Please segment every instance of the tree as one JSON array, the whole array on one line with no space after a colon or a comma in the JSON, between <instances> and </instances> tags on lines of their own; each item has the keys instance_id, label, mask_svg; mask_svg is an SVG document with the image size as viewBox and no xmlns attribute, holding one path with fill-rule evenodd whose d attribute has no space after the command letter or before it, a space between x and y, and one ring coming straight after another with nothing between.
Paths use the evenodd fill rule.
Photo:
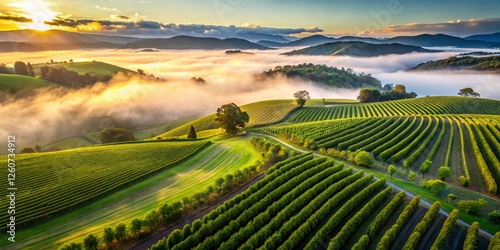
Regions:
<instances>
[{"instance_id":1,"label":"tree","mask_svg":"<svg viewBox=\"0 0 500 250\"><path fill-rule=\"evenodd\" d=\"M379 90L375 89L364 88L366 89L361 89L358 98L357 96L357 101L358 99L361 103L378 102L381 96L381 92Z\"/></svg>"},{"instance_id":2,"label":"tree","mask_svg":"<svg viewBox=\"0 0 500 250\"><path fill-rule=\"evenodd\" d=\"M394 90L396 92L402 93L406 93L406 89L405 85L400 84L396 84L398 85L395 85Z\"/></svg>"},{"instance_id":3,"label":"tree","mask_svg":"<svg viewBox=\"0 0 500 250\"><path fill-rule=\"evenodd\" d=\"M370 167L372 164L373 166L374 161L373 157L368 152L364 151L361 151L357 153L354 159L355 163L361 166Z\"/></svg>"},{"instance_id":4,"label":"tree","mask_svg":"<svg viewBox=\"0 0 500 250\"><path fill-rule=\"evenodd\" d=\"M136 140L132 132L123 128L107 128L100 132L99 137L102 143L120 142Z\"/></svg>"},{"instance_id":5,"label":"tree","mask_svg":"<svg viewBox=\"0 0 500 250\"><path fill-rule=\"evenodd\" d=\"M125 224L123 223L119 223L115 228L115 238L120 241L126 238L127 234L127 229Z\"/></svg>"},{"instance_id":6,"label":"tree","mask_svg":"<svg viewBox=\"0 0 500 250\"><path fill-rule=\"evenodd\" d=\"M3 63L0 63L0 74L14 74L14 69L10 67Z\"/></svg>"},{"instance_id":7,"label":"tree","mask_svg":"<svg viewBox=\"0 0 500 250\"><path fill-rule=\"evenodd\" d=\"M35 145L35 151L37 152L41 152L42 150L41 146L39 145Z\"/></svg>"},{"instance_id":8,"label":"tree","mask_svg":"<svg viewBox=\"0 0 500 250\"><path fill-rule=\"evenodd\" d=\"M458 94L458 95L463 96L469 97L467 96L476 97L480 97L480 94L475 92L472 88L468 87L464 88L459 90L461 91Z\"/></svg>"},{"instance_id":9,"label":"tree","mask_svg":"<svg viewBox=\"0 0 500 250\"><path fill-rule=\"evenodd\" d=\"M29 76L27 66L24 62L20 61L16 61L14 65L14 70L15 74Z\"/></svg>"},{"instance_id":10,"label":"tree","mask_svg":"<svg viewBox=\"0 0 500 250\"><path fill-rule=\"evenodd\" d=\"M428 160L425 160L422 164L420 168L421 173L422 173L424 180L425 178L425 174L429 171L432 164L432 161Z\"/></svg>"},{"instance_id":11,"label":"tree","mask_svg":"<svg viewBox=\"0 0 500 250\"><path fill-rule=\"evenodd\" d=\"M447 195L449 203L450 202L451 204L452 201L457 199L458 198L457 195L451 193Z\"/></svg>"},{"instance_id":12,"label":"tree","mask_svg":"<svg viewBox=\"0 0 500 250\"><path fill-rule=\"evenodd\" d=\"M33 67L28 61L27 68L28 76L33 77L35 77L35 72Z\"/></svg>"},{"instance_id":13,"label":"tree","mask_svg":"<svg viewBox=\"0 0 500 250\"><path fill-rule=\"evenodd\" d=\"M438 169L438 176L442 179L440 180L445 181L446 176L447 177L450 177L451 175L451 169L449 167L443 166Z\"/></svg>"},{"instance_id":14,"label":"tree","mask_svg":"<svg viewBox=\"0 0 500 250\"><path fill-rule=\"evenodd\" d=\"M488 214L489 220L495 224L500 224L500 210L495 210L493 211Z\"/></svg>"},{"instance_id":15,"label":"tree","mask_svg":"<svg viewBox=\"0 0 500 250\"><path fill-rule=\"evenodd\" d=\"M384 90L388 91L393 90L393 84L385 84L382 89L383 90Z\"/></svg>"},{"instance_id":16,"label":"tree","mask_svg":"<svg viewBox=\"0 0 500 250\"><path fill-rule=\"evenodd\" d=\"M440 180L436 180L438 179L434 180L424 180L421 185L423 187L430 190L432 192L436 195L437 195L443 190L446 188L446 183Z\"/></svg>"},{"instance_id":17,"label":"tree","mask_svg":"<svg viewBox=\"0 0 500 250\"><path fill-rule=\"evenodd\" d=\"M463 209L466 213L474 215L479 215L480 211L487 205L487 201L483 199L478 199L477 201L475 200L463 200L458 202L458 204L459 208Z\"/></svg>"},{"instance_id":18,"label":"tree","mask_svg":"<svg viewBox=\"0 0 500 250\"><path fill-rule=\"evenodd\" d=\"M301 107L305 105L306 101L310 99L309 91L303 90L295 93L294 96L296 99L296 101L297 105L301 106Z\"/></svg>"},{"instance_id":19,"label":"tree","mask_svg":"<svg viewBox=\"0 0 500 250\"><path fill-rule=\"evenodd\" d=\"M84 238L83 243L84 248L87 250L97 250L99 245L99 241L97 237L92 234L89 234L88 236Z\"/></svg>"},{"instance_id":20,"label":"tree","mask_svg":"<svg viewBox=\"0 0 500 250\"><path fill-rule=\"evenodd\" d=\"M393 165L389 165L387 169L388 173L390 173L391 177L392 177L395 172L396 174L397 168Z\"/></svg>"},{"instance_id":21,"label":"tree","mask_svg":"<svg viewBox=\"0 0 500 250\"><path fill-rule=\"evenodd\" d=\"M20 151L22 152L20 153L35 153L35 149L34 149L30 147L26 147Z\"/></svg>"},{"instance_id":22,"label":"tree","mask_svg":"<svg viewBox=\"0 0 500 250\"><path fill-rule=\"evenodd\" d=\"M193 125L191 125L190 128L187 138L190 139L197 139L197 135L195 129Z\"/></svg>"},{"instance_id":23,"label":"tree","mask_svg":"<svg viewBox=\"0 0 500 250\"><path fill-rule=\"evenodd\" d=\"M233 103L229 103L231 104L226 104L218 108L217 111L215 120L218 125L227 135L232 136L236 135L239 131L239 130L244 128L249 121L249 117L247 112L241 111L240 107Z\"/></svg>"},{"instance_id":24,"label":"tree","mask_svg":"<svg viewBox=\"0 0 500 250\"><path fill-rule=\"evenodd\" d=\"M138 233L142 228L142 225L143 223L141 219L136 218L131 221L129 229L132 234Z\"/></svg>"},{"instance_id":25,"label":"tree","mask_svg":"<svg viewBox=\"0 0 500 250\"><path fill-rule=\"evenodd\" d=\"M408 179L413 183L415 181L416 173L414 171L410 171L410 173L408 175Z\"/></svg>"},{"instance_id":26,"label":"tree","mask_svg":"<svg viewBox=\"0 0 500 250\"><path fill-rule=\"evenodd\" d=\"M138 69L137 72L139 75L145 75L145 74L144 70L140 69Z\"/></svg>"},{"instance_id":27,"label":"tree","mask_svg":"<svg viewBox=\"0 0 500 250\"><path fill-rule=\"evenodd\" d=\"M113 229L109 227L103 229L102 238L103 241L108 247L109 248L115 237L115 235Z\"/></svg>"}]
</instances>

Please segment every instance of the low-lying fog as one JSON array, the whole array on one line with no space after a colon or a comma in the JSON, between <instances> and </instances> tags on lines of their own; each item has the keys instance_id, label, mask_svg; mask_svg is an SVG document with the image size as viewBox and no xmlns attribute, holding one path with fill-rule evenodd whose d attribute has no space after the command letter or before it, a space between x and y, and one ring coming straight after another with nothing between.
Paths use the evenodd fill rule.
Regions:
<instances>
[{"instance_id":1,"label":"low-lying fog","mask_svg":"<svg viewBox=\"0 0 500 250\"><path fill-rule=\"evenodd\" d=\"M239 105L269 99L291 99L296 91L305 89L310 92L312 98L344 98L355 99L360 90L322 89L305 82L282 79L276 79L265 82L255 82L253 75L280 65L293 65L303 63L325 64L330 66L351 68L356 72L370 73L384 83L407 85L407 90L416 92L419 96L434 95L457 95L460 88L470 86L484 98L500 99L500 75L467 72L463 71L445 72L408 72L404 70L426 61L446 58L458 52L424 53L367 58L319 56L280 56L286 50L250 51L256 55L227 55L222 51L202 51L198 50L186 51L136 52L128 50L101 50L97 51L65 51L26 53L13 53L3 54L1 63L12 65L17 61L40 63L51 61L66 61L72 59L76 62L96 60L113 64L133 70L141 69L167 81L159 82L138 78L115 77L109 85L97 84L91 88L76 90L40 90L38 94L28 98L4 101L0 107L0 138L6 138L6 134L18 134L30 142L35 142L76 135L96 127L88 124L105 116L127 121L136 128L156 126L163 122L187 115L202 115L212 113L223 103L234 102ZM204 86L200 86L190 81L191 77L202 77L208 83ZM470 50L459 50L465 52Z\"/></svg>"}]
</instances>

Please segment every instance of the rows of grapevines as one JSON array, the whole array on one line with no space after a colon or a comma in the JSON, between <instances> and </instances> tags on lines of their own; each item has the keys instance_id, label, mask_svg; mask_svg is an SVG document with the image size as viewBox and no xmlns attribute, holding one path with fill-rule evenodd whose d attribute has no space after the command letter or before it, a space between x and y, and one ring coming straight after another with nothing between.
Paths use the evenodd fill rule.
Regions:
<instances>
[{"instance_id":1,"label":"rows of grapevines","mask_svg":"<svg viewBox=\"0 0 500 250\"><path fill-rule=\"evenodd\" d=\"M376 156L380 155L382 152L386 152L385 154L389 156L392 151L394 151L390 149L396 146L403 140L409 136L412 132L412 131L416 131L420 129L420 128L423 124L423 119L421 118L414 117L413 120L410 125L405 128L401 133L399 133L390 140L382 145L378 145L372 152ZM418 124L417 125L417 120L419 120ZM388 157L384 158L387 159Z\"/></svg>"},{"instance_id":2,"label":"rows of grapevines","mask_svg":"<svg viewBox=\"0 0 500 250\"><path fill-rule=\"evenodd\" d=\"M455 97L430 97L426 98L420 98L365 104L354 104L329 107L307 107L301 109L288 120L291 122L305 122L327 120L344 118L367 117L396 116L419 115L452 114L497 114L500 109L500 101L484 99L479 99Z\"/></svg>"},{"instance_id":3,"label":"rows of grapevines","mask_svg":"<svg viewBox=\"0 0 500 250\"><path fill-rule=\"evenodd\" d=\"M484 158L475 136L468 122L464 121L462 117L457 118L463 123L466 128L468 132L471 143L473 153L475 157L477 165L482 176L485 182L488 192L492 194L496 194L497 190L497 185L489 169L485 159Z\"/></svg>"},{"instance_id":4,"label":"rows of grapevines","mask_svg":"<svg viewBox=\"0 0 500 250\"><path fill-rule=\"evenodd\" d=\"M16 184L24 188L17 193L16 203L20 205L16 209L16 225L26 225L68 212L75 208L118 190L132 183L163 170L183 160L192 155L208 143L206 142L152 142L150 143L138 143L108 146L91 147L57 152L28 155L19 155L17 161L18 167L16 173L24 178L17 178ZM1 222L8 221L8 214L0 215ZM8 200L2 199L0 205L8 207ZM115 159L120 159L118 164ZM151 160L154 156L155 160Z\"/></svg>"},{"instance_id":5,"label":"rows of grapevines","mask_svg":"<svg viewBox=\"0 0 500 250\"><path fill-rule=\"evenodd\" d=\"M336 135L331 135L333 136L317 141L316 140L318 148L330 148L335 147L342 142L347 141L353 137L359 136L369 132L369 131L376 130L378 126L379 128L384 126L383 125L386 121L386 119L370 119L373 121L365 123L350 130L346 130Z\"/></svg>"}]
</instances>

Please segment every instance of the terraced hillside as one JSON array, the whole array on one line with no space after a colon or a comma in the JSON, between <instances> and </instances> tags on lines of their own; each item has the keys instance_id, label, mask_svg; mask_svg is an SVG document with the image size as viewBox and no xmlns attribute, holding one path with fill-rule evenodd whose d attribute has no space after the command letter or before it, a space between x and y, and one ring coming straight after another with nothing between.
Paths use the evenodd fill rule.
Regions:
<instances>
[{"instance_id":1,"label":"terraced hillside","mask_svg":"<svg viewBox=\"0 0 500 250\"><path fill-rule=\"evenodd\" d=\"M457 212L453 211L449 219L439 215L440 203L436 202L429 208L420 205L420 196L407 200L403 192L394 194L392 188L385 185L385 179L374 180L373 176L354 171L325 158L314 158L309 154L293 157L277 164L268 170L266 177L208 214L202 219L184 227L182 231L178 229L152 247L151 250L168 249L301 249L369 249L391 249L404 249L429 248L433 245L448 249L456 245L460 247L471 244L463 238L466 228L460 227L456 222ZM488 246L489 240L471 232L472 243L481 249ZM454 232L462 238L450 237L449 231Z\"/></svg>"},{"instance_id":2,"label":"terraced hillside","mask_svg":"<svg viewBox=\"0 0 500 250\"><path fill-rule=\"evenodd\" d=\"M273 126L256 130L278 136L313 149L334 149L340 151L367 151L382 162L388 162L408 171L412 170L418 172L421 165L426 160L432 162L430 174L437 177L437 169L441 166L451 167L453 180L474 189L496 194L500 180L500 152L499 131L500 116L490 115L426 115L422 116L406 116L344 119L291 125Z\"/></svg>"},{"instance_id":3,"label":"terraced hillside","mask_svg":"<svg viewBox=\"0 0 500 250\"><path fill-rule=\"evenodd\" d=\"M18 228L29 226L34 223L49 219L56 216L70 212L76 208L89 203L105 195L110 194L144 178L167 168L185 159L209 143L204 141L202 142L162 142L138 143L92 147L56 152L18 155L15 159L17 163L16 175L23 177L18 179L15 185L23 187L16 194L17 213L16 222ZM0 217L1 223L7 223L9 214L5 214ZM8 200L2 199L0 205L8 208ZM7 168L3 168L0 172L7 177ZM5 181L0 186L5 189L9 186ZM7 162L7 156L0 156L3 161Z\"/></svg>"}]
</instances>

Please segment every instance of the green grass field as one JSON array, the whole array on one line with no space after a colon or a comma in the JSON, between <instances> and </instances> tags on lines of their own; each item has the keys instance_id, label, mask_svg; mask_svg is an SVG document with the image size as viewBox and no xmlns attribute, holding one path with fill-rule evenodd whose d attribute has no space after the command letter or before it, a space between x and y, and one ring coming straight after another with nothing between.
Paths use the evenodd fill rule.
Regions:
<instances>
[{"instance_id":1,"label":"green grass field","mask_svg":"<svg viewBox=\"0 0 500 250\"><path fill-rule=\"evenodd\" d=\"M45 220L72 211L74 208L88 204L99 198L113 193L139 180L153 175L160 171L172 166L185 159L207 144L207 142L151 142L149 143L137 143L88 147L49 153L21 154L16 157L17 164L16 174L24 177L17 180L16 184L23 188L17 192L16 203L20 206L17 210L16 222L19 226L30 225L36 221ZM1 222L5 222L9 219L6 214L0 216ZM0 205L7 206L8 200L1 200ZM0 172L7 175L7 169L3 168ZM7 188L7 183L2 183L1 188ZM6 156L2 156L0 159L6 161Z\"/></svg>"},{"instance_id":2,"label":"green grass field","mask_svg":"<svg viewBox=\"0 0 500 250\"><path fill-rule=\"evenodd\" d=\"M134 72L134 71L127 69L114 65L102 62L75 62L71 63L67 62L68 63L59 63L49 64L49 66L61 66L71 71L74 71L80 74L84 74L89 73L95 75L99 77L110 76L115 74L119 72L130 73ZM35 64L33 66L37 75L40 75L40 67L45 64Z\"/></svg>"},{"instance_id":3,"label":"green grass field","mask_svg":"<svg viewBox=\"0 0 500 250\"><path fill-rule=\"evenodd\" d=\"M171 202L180 201L184 197L189 197L196 192L203 190L210 185L213 185L216 179L234 171L253 165L256 160L261 158L261 154L250 145L247 138L235 138L219 141L203 149L185 161L169 168L153 176L66 214L30 228L17 232L15 247L9 248L6 237L1 237L0 248L17 249L55 249L66 242L79 241L89 233L99 234L105 226L113 226L120 222L129 222L134 218L143 216L149 210L156 207L163 202ZM150 144L160 146L162 142ZM151 160L156 157L150 157Z\"/></svg>"},{"instance_id":4,"label":"green grass field","mask_svg":"<svg viewBox=\"0 0 500 250\"><path fill-rule=\"evenodd\" d=\"M28 89L40 88L47 87L53 85L60 85L45 80L32 77L25 76L12 74L0 74L0 91L4 90L8 90L15 89L13 90Z\"/></svg>"}]
</instances>

